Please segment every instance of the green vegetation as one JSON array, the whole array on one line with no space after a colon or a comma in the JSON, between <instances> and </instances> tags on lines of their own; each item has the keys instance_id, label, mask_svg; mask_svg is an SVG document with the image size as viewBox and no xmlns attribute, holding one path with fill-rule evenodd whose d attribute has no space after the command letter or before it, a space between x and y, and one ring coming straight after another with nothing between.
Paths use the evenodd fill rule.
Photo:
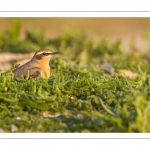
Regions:
<instances>
[{"instance_id":1,"label":"green vegetation","mask_svg":"<svg viewBox=\"0 0 150 150\"><path fill-rule=\"evenodd\" d=\"M35 80L26 78L26 79L20 78L13 81L11 71L14 67L13 63L9 71L0 75L0 128L4 130L4 132L97 132L150 132L150 67L149 69L150 56L148 52L142 53L135 48L134 44L132 44L128 53L125 50L120 40L111 43L107 38L101 39L94 37L88 38L84 35L76 30L68 29L65 33L54 39L46 39L44 36L44 32L34 28L28 30L24 39L19 39L19 23L15 22L12 26L12 29L6 32L0 34L0 51L3 52L24 53L38 50L42 48L49 48L53 51L58 51L61 53L50 62L51 70L52 70L50 78L45 79L39 78ZM146 35L147 40L150 38ZM121 75L123 71L125 75Z\"/></svg>"}]
</instances>

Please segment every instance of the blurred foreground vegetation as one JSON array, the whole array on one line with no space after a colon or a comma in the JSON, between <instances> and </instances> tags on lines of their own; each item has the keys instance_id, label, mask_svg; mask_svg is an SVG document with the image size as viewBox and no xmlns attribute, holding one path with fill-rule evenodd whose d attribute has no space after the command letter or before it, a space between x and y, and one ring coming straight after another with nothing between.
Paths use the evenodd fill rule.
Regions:
<instances>
[{"instance_id":1,"label":"blurred foreground vegetation","mask_svg":"<svg viewBox=\"0 0 150 150\"><path fill-rule=\"evenodd\" d=\"M10 30L0 33L0 51L2 52L25 53L38 50L42 48L48 48L54 51L58 51L61 53L50 62L51 70L52 70L50 78L45 79L39 78L37 80L20 78L17 80L12 80L11 71L13 67L4 75L0 74L0 131L9 132L97 132L150 132L150 77L150 70L149 65L150 59L149 50L143 48L144 52L136 49L134 43L130 45L130 50L127 54L120 40L112 42L105 38L101 39L95 36L88 38L77 30L69 29L57 38L51 39L46 39L43 32L33 27L28 30L24 39L19 39L20 27L19 22L15 22ZM145 36L146 40L150 39L148 31Z\"/></svg>"}]
</instances>

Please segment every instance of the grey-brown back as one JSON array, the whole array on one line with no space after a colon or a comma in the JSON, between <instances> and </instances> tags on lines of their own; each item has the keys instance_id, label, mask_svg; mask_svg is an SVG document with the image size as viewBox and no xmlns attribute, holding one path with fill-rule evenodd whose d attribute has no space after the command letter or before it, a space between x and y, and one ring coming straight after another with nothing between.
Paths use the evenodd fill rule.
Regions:
<instances>
[{"instance_id":1,"label":"grey-brown back","mask_svg":"<svg viewBox=\"0 0 150 150\"><path fill-rule=\"evenodd\" d=\"M35 65L31 62L33 61L30 61L26 63L18 68L17 68L13 70L14 76L15 78L20 76L24 76L24 77L28 75L29 73L29 76L34 78L38 77L41 73L41 72L40 68L33 66Z\"/></svg>"}]
</instances>

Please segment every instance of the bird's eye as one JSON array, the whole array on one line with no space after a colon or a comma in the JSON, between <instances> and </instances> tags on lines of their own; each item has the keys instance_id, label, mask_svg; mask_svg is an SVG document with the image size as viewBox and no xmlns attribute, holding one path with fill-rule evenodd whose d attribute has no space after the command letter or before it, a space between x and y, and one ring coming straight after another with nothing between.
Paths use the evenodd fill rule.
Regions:
<instances>
[{"instance_id":1,"label":"bird's eye","mask_svg":"<svg viewBox=\"0 0 150 150\"><path fill-rule=\"evenodd\" d=\"M46 53L44 52L41 54L46 55Z\"/></svg>"}]
</instances>

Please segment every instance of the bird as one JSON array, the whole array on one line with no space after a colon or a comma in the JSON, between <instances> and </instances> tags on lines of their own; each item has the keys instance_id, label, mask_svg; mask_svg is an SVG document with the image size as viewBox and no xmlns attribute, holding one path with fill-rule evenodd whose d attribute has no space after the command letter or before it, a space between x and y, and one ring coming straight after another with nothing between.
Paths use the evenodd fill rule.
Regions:
<instances>
[{"instance_id":1,"label":"bird","mask_svg":"<svg viewBox=\"0 0 150 150\"><path fill-rule=\"evenodd\" d=\"M28 76L35 79L36 78L40 76L44 78L49 77L50 75L50 69L49 62L53 55L60 53L58 52L52 52L51 50L47 49L40 49L42 50L38 50L34 55L31 60L15 69L12 71L14 78L17 78L21 76L25 77Z\"/></svg>"}]
</instances>

